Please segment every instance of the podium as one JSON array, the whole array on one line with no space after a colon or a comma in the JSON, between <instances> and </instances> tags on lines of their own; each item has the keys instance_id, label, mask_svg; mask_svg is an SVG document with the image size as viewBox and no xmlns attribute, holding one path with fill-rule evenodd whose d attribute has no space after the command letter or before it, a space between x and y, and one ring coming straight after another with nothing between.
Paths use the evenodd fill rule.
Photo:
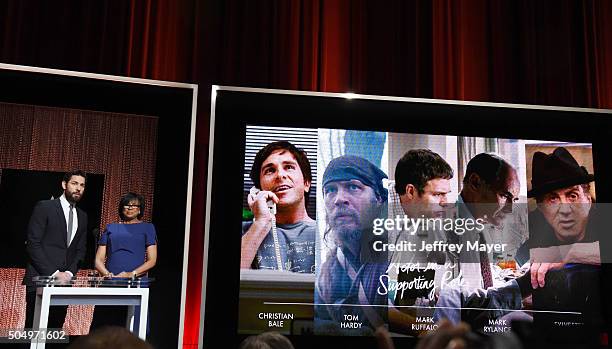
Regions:
<instances>
[{"instance_id":1,"label":"podium","mask_svg":"<svg viewBox=\"0 0 612 349\"><path fill-rule=\"evenodd\" d=\"M148 312L149 284L152 279L115 279L89 278L75 278L68 284L59 284L50 277L40 277L35 281L37 286L33 331L47 327L50 306L83 305L121 305L129 307L126 322L126 328L142 339L146 339ZM45 339L37 340L30 344L30 349L45 349Z\"/></svg>"}]
</instances>

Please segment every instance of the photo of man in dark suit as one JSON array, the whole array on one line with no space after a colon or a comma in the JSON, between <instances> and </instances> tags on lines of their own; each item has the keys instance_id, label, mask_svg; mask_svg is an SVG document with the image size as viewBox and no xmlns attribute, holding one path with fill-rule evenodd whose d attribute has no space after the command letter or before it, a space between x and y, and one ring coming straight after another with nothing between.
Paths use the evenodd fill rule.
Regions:
<instances>
[{"instance_id":1,"label":"photo of man in dark suit","mask_svg":"<svg viewBox=\"0 0 612 349\"><path fill-rule=\"evenodd\" d=\"M38 201L33 210L27 228L26 250L28 255L28 260L23 283L26 287L26 315L25 328L31 328L33 324L34 312L36 297L36 287L33 277L40 276L53 276L62 283L67 283L76 275L78 268L78 263L84 258L86 251L87 214L76 206L85 191L86 175L83 171L73 171L65 174L62 183L63 193L58 199ZM52 306L49 315L48 328L62 328L67 310L67 306Z\"/></svg>"}]
</instances>

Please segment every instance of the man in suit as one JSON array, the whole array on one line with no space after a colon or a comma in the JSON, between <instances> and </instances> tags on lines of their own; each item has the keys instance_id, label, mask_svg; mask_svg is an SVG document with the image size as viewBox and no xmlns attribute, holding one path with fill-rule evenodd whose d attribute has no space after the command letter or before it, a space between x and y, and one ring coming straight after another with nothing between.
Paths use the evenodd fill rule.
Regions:
<instances>
[{"instance_id":1,"label":"man in suit","mask_svg":"<svg viewBox=\"0 0 612 349\"><path fill-rule=\"evenodd\" d=\"M34 312L36 297L36 286L32 277L41 276L55 276L58 281L68 283L72 277L76 274L78 262L84 258L86 249L87 214L76 206L85 191L86 175L83 171L73 171L65 174L62 183L63 193L60 198L53 200L44 200L37 203L32 212L28 226L26 248L28 255L28 261L23 282L26 287L26 328L31 328L33 324ZM52 306L49 316L48 328L62 328L67 309L65 306Z\"/></svg>"},{"instance_id":2,"label":"man in suit","mask_svg":"<svg viewBox=\"0 0 612 349\"><path fill-rule=\"evenodd\" d=\"M531 277L529 273L507 282L502 282L500 277L495 277L496 269L492 267L495 252L476 249L467 249L468 244L490 244L498 240L503 231L495 229L509 216L513 214L513 206L518 200L520 184L517 171L509 162L500 156L492 153L479 153L468 162L463 182L463 186L457 201L457 218L471 219L485 223L478 228L460 233L456 231L449 234L449 241L463 245L463 249L457 256L462 279L454 280L441 287L434 314L434 322L445 318L456 324L466 320L476 332L485 333L492 326L490 321L496 320L506 315L512 310L521 310L522 300L530 295L532 290L530 283Z\"/></svg>"},{"instance_id":3,"label":"man in suit","mask_svg":"<svg viewBox=\"0 0 612 349\"><path fill-rule=\"evenodd\" d=\"M507 216L512 214L513 204L518 200L520 184L516 169L507 161L498 155L490 153L479 153L468 162L463 182L463 186L457 202L457 216L464 218L480 219L489 224L486 228L480 231L476 230L468 231L461 235L456 235L464 245L468 242L474 243L489 244L494 241L493 233L501 233L492 228L498 226ZM492 286L494 279L490 263L495 261L494 255L490 252L467 250L460 252L459 259L460 265L465 285L475 289L482 288L486 289Z\"/></svg>"}]
</instances>

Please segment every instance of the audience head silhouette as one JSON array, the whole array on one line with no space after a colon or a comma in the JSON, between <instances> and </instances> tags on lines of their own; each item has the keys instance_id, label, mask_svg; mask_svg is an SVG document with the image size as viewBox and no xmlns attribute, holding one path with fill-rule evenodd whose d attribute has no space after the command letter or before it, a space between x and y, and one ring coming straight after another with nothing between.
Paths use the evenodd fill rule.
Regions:
<instances>
[{"instance_id":1,"label":"audience head silhouette","mask_svg":"<svg viewBox=\"0 0 612 349\"><path fill-rule=\"evenodd\" d=\"M255 336L251 336L245 339L241 344L239 348L242 349L294 349L294 347L291 343L286 337L281 334L277 332L265 332Z\"/></svg>"}]
</instances>

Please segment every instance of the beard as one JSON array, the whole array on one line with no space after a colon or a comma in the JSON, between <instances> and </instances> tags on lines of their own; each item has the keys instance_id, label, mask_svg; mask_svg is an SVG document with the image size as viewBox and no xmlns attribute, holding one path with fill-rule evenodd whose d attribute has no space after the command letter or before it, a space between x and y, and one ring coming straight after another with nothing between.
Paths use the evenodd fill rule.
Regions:
<instances>
[{"instance_id":1,"label":"beard","mask_svg":"<svg viewBox=\"0 0 612 349\"><path fill-rule=\"evenodd\" d=\"M67 200L68 201L74 203L75 203L79 202L82 196L82 193L79 193L78 196L75 196L75 193L67 191L64 192L66 193L64 193Z\"/></svg>"},{"instance_id":2,"label":"beard","mask_svg":"<svg viewBox=\"0 0 612 349\"><path fill-rule=\"evenodd\" d=\"M336 244L340 247L345 247L359 245L361 239L362 233L360 229L347 229L339 228L334 230Z\"/></svg>"},{"instance_id":3,"label":"beard","mask_svg":"<svg viewBox=\"0 0 612 349\"><path fill-rule=\"evenodd\" d=\"M361 237L361 231L359 214L353 210L349 209L339 209L334 212L333 216L328 218L328 223L334 233L334 240L336 245L348 247L359 241Z\"/></svg>"}]
</instances>

